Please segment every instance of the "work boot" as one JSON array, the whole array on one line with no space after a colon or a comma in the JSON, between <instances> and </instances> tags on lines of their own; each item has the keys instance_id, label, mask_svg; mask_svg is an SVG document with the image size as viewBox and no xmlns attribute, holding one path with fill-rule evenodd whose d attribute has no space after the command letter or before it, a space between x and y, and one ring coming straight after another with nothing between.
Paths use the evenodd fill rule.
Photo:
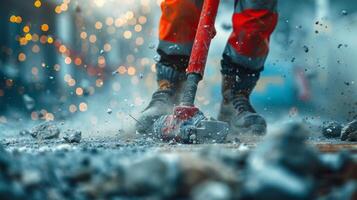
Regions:
<instances>
[{"instance_id":1,"label":"work boot","mask_svg":"<svg viewBox=\"0 0 357 200\"><path fill-rule=\"evenodd\" d=\"M228 65L229 62L222 60L222 90L223 100L221 104L220 111L218 116L218 120L228 122L230 126L232 132L241 134L244 133L251 133L260 135L266 133L267 125L266 121L261 115L257 114L255 110L252 106L249 99L250 95L256 84L260 76L260 71L254 71L246 69L243 67L231 64Z\"/></svg>"},{"instance_id":2,"label":"work boot","mask_svg":"<svg viewBox=\"0 0 357 200\"><path fill-rule=\"evenodd\" d=\"M170 66L166 65L159 61L156 66L157 74L158 89L153 94L148 106L144 110L138 120L136 124L136 130L140 133L147 133L151 129L154 122L161 116L170 114L173 112L173 108L178 102L180 98L181 91L185 81L186 77L185 72L181 72L177 70Z\"/></svg>"}]
</instances>

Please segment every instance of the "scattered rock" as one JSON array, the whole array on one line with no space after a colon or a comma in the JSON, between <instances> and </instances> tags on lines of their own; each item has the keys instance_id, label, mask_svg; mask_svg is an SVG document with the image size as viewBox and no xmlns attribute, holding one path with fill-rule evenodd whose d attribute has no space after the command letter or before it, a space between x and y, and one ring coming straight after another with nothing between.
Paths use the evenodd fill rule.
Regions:
<instances>
[{"instance_id":1,"label":"scattered rock","mask_svg":"<svg viewBox=\"0 0 357 200\"><path fill-rule=\"evenodd\" d=\"M351 181L338 188L334 188L332 192L329 194L325 196L318 199L319 200L352 200L357 198L357 182L355 181Z\"/></svg>"},{"instance_id":2,"label":"scattered rock","mask_svg":"<svg viewBox=\"0 0 357 200\"><path fill-rule=\"evenodd\" d=\"M34 186L40 184L42 180L40 171L34 170L24 170L22 173L22 175L21 180L24 185L25 186L29 187Z\"/></svg>"},{"instance_id":3,"label":"scattered rock","mask_svg":"<svg viewBox=\"0 0 357 200\"><path fill-rule=\"evenodd\" d=\"M81 131L72 129L67 129L64 133L63 139L69 143L80 143L82 134Z\"/></svg>"},{"instance_id":4,"label":"scattered rock","mask_svg":"<svg viewBox=\"0 0 357 200\"><path fill-rule=\"evenodd\" d=\"M301 124L294 123L288 125L279 132L272 135L259 145L248 159L247 166L243 188L243 196L248 199L300 199L313 199L314 182L310 178L318 171L317 169L319 161L316 152L309 146L305 145L305 138L307 137L308 133L307 129Z\"/></svg>"},{"instance_id":5,"label":"scattered rock","mask_svg":"<svg viewBox=\"0 0 357 200\"><path fill-rule=\"evenodd\" d=\"M194 188L192 196L194 200L226 200L233 199L231 190L226 184L218 182L206 182Z\"/></svg>"},{"instance_id":6,"label":"scattered rock","mask_svg":"<svg viewBox=\"0 0 357 200\"><path fill-rule=\"evenodd\" d=\"M342 129L341 140L344 141L357 141L357 120L355 120L349 123Z\"/></svg>"},{"instance_id":7,"label":"scattered rock","mask_svg":"<svg viewBox=\"0 0 357 200\"><path fill-rule=\"evenodd\" d=\"M24 94L23 97L24 103L27 110L32 110L35 106L35 101L32 97L27 94Z\"/></svg>"},{"instance_id":8,"label":"scattered rock","mask_svg":"<svg viewBox=\"0 0 357 200\"><path fill-rule=\"evenodd\" d=\"M30 131L26 129L22 130L19 132L20 137L21 136L25 136L30 135Z\"/></svg>"},{"instance_id":9,"label":"scattered rock","mask_svg":"<svg viewBox=\"0 0 357 200\"><path fill-rule=\"evenodd\" d=\"M348 11L344 9L344 10L341 11L341 15L344 16L348 15Z\"/></svg>"},{"instance_id":10,"label":"scattered rock","mask_svg":"<svg viewBox=\"0 0 357 200\"><path fill-rule=\"evenodd\" d=\"M342 126L340 123L333 121L329 122L324 122L323 125L322 130L322 134L327 138L337 138L341 136Z\"/></svg>"},{"instance_id":11,"label":"scattered rock","mask_svg":"<svg viewBox=\"0 0 357 200\"><path fill-rule=\"evenodd\" d=\"M178 175L177 163L173 163L175 159L168 159L164 157L159 156L155 156L142 159L134 163L125 169L125 187L128 193L138 195L151 195L161 193L165 196L170 195L174 192L172 184L176 182Z\"/></svg>"},{"instance_id":12,"label":"scattered rock","mask_svg":"<svg viewBox=\"0 0 357 200\"><path fill-rule=\"evenodd\" d=\"M213 145L197 152L171 151L172 145L166 145L169 153L163 153L149 148L158 146L154 140L140 139L136 140L108 141L101 139L99 145L95 144L96 139L88 139L77 145L62 142L58 140L38 142L25 137L20 139L33 142L37 148L33 153L26 153L18 151L6 151L0 146L0 199L135 199L194 199L198 200L223 199L235 199L239 200L248 199L318 199L321 194L327 195L319 200L342 199L348 199L355 190L352 184L346 183L355 177L355 164L354 156L348 152L343 152L336 154L319 155L305 140L309 134L302 124L294 124L286 126L277 133L268 135L266 139L253 150L242 144L239 148L226 149ZM75 134L76 130L68 130L63 133L67 135ZM88 147L81 146L89 142ZM26 144L27 149L33 144ZM111 141L112 149L108 148Z\"/></svg>"},{"instance_id":13,"label":"scattered rock","mask_svg":"<svg viewBox=\"0 0 357 200\"><path fill-rule=\"evenodd\" d=\"M108 115L112 114L113 110L112 112L112 109L108 108L107 110L107 114L110 114Z\"/></svg>"},{"instance_id":14,"label":"scattered rock","mask_svg":"<svg viewBox=\"0 0 357 200\"><path fill-rule=\"evenodd\" d=\"M38 139L54 139L59 137L60 131L60 130L54 123L50 122L46 122L36 126L30 130L30 135L35 138Z\"/></svg>"},{"instance_id":15,"label":"scattered rock","mask_svg":"<svg viewBox=\"0 0 357 200\"><path fill-rule=\"evenodd\" d=\"M331 172L340 172L345 169L352 163L353 163L353 159L349 151L342 151L341 152L332 154L324 154L320 156L320 158L323 168L328 171Z\"/></svg>"}]
</instances>

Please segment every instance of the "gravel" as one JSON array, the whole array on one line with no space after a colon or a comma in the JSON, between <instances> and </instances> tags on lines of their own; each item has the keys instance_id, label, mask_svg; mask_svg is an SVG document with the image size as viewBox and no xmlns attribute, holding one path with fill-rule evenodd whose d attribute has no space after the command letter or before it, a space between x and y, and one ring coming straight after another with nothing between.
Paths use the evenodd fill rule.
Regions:
<instances>
[{"instance_id":1,"label":"gravel","mask_svg":"<svg viewBox=\"0 0 357 200\"><path fill-rule=\"evenodd\" d=\"M352 196L355 192L356 187L352 182L357 179L355 173L357 164L350 152L343 152L336 154L320 154L311 146L305 142L309 134L302 124L290 124L276 133L268 135L253 151L246 147L242 148L225 149L215 145L210 145L194 152L190 151L179 151L181 144L168 145L146 138L129 140L101 139L94 140L85 138L78 143L64 143L59 139L39 141L28 138L21 138L21 143L32 148L26 149L14 148L19 140L4 142L5 148L0 145L0 199L142 199L196 199L201 200L224 199L332 199L337 195ZM67 133L77 133L72 130Z\"/></svg>"}]
</instances>

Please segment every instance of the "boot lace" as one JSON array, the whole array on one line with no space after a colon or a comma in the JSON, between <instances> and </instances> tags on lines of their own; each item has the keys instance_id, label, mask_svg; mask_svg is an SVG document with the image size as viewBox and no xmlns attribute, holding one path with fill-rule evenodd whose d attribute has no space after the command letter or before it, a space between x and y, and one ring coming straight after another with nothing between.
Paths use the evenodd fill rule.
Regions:
<instances>
[{"instance_id":1,"label":"boot lace","mask_svg":"<svg viewBox=\"0 0 357 200\"><path fill-rule=\"evenodd\" d=\"M256 112L250 103L249 98L245 97L247 96L238 95L237 97L236 95L234 99L233 97L232 103L234 107L238 112L238 114L239 114L246 111L254 113Z\"/></svg>"}]
</instances>

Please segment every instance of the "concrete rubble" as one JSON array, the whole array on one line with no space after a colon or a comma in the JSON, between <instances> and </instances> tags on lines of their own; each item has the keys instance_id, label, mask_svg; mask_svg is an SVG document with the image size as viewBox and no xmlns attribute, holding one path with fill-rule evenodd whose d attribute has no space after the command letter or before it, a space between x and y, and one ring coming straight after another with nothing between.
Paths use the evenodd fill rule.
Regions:
<instances>
[{"instance_id":1,"label":"concrete rubble","mask_svg":"<svg viewBox=\"0 0 357 200\"><path fill-rule=\"evenodd\" d=\"M331 121L329 122L324 122L322 128L322 134L327 138L339 138L341 135L342 128L343 128L341 124L335 121Z\"/></svg>"},{"instance_id":2,"label":"concrete rubble","mask_svg":"<svg viewBox=\"0 0 357 200\"><path fill-rule=\"evenodd\" d=\"M203 148L197 152L187 152L171 151L161 152L154 149L150 141L136 141L135 145L126 144L115 146L116 149L102 148L95 146L79 146L87 143L83 142L76 148L57 148L51 151L42 151L25 153L17 150L0 147L0 199L193 199L197 200L230 199L244 200L249 199L318 199L322 200L337 199L352 199L356 196L357 162L351 153L347 151L335 154L319 154L316 149L306 143L305 139L309 134L302 124L290 124L276 133L268 135L266 139L253 150L226 149L213 146ZM78 132L69 130L70 135ZM48 125L43 127L52 127Z\"/></svg>"},{"instance_id":3,"label":"concrete rubble","mask_svg":"<svg viewBox=\"0 0 357 200\"><path fill-rule=\"evenodd\" d=\"M46 122L36 126L30 130L30 135L35 138L38 139L44 140L47 139L53 139L58 138L60 134L60 130L56 124L54 123L48 122Z\"/></svg>"},{"instance_id":4,"label":"concrete rubble","mask_svg":"<svg viewBox=\"0 0 357 200\"><path fill-rule=\"evenodd\" d=\"M341 140L346 141L357 141L357 120L355 120L351 122L346 125L342 130L341 136Z\"/></svg>"},{"instance_id":5,"label":"concrete rubble","mask_svg":"<svg viewBox=\"0 0 357 200\"><path fill-rule=\"evenodd\" d=\"M64 131L64 135L63 138L66 142L71 143L79 143L81 140L82 136L82 132L78 130L70 129L66 129L68 130Z\"/></svg>"}]
</instances>

